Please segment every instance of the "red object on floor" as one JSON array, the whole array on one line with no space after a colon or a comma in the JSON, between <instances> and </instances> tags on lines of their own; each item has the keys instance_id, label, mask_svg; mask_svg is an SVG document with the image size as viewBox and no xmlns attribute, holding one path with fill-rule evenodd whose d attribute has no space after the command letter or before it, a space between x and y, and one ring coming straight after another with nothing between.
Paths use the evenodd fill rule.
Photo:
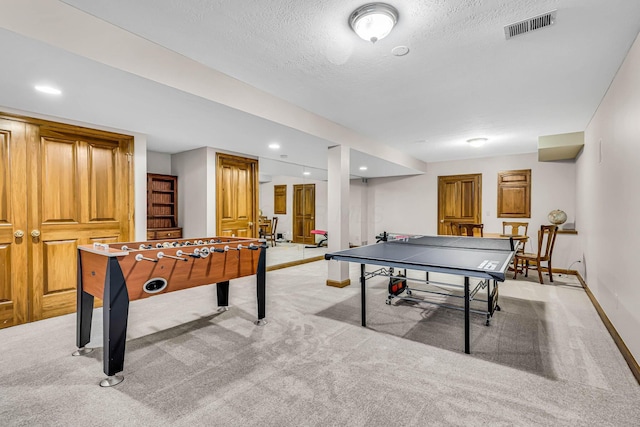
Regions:
<instances>
[{"instance_id":1,"label":"red object on floor","mask_svg":"<svg viewBox=\"0 0 640 427\"><path fill-rule=\"evenodd\" d=\"M319 247L326 243L328 239L328 232L324 230L319 230L315 229L317 230L311 230L310 234L321 235L325 237L319 241L316 246L310 246L313 247Z\"/></svg>"}]
</instances>

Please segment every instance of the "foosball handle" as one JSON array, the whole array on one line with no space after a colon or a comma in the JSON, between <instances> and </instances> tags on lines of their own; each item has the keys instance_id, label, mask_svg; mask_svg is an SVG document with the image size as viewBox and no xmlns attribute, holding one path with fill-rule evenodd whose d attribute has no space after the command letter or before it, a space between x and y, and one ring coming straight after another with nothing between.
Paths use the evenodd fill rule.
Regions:
<instances>
[{"instance_id":1,"label":"foosball handle","mask_svg":"<svg viewBox=\"0 0 640 427\"><path fill-rule=\"evenodd\" d=\"M196 247L192 253L186 253L181 250L178 250L176 253L177 256L182 256L184 255L196 258L200 258L199 249L197 248Z\"/></svg>"},{"instance_id":2,"label":"foosball handle","mask_svg":"<svg viewBox=\"0 0 640 427\"><path fill-rule=\"evenodd\" d=\"M135 257L135 260L138 261L138 262L143 260L153 262L158 262L158 260L157 258L155 259L145 257L141 254L137 254Z\"/></svg>"},{"instance_id":3,"label":"foosball handle","mask_svg":"<svg viewBox=\"0 0 640 427\"><path fill-rule=\"evenodd\" d=\"M185 261L189 261L187 260L189 259L180 257L181 252L179 249L176 253L177 256L167 255L162 252L158 252L156 256L157 256L158 259L160 259L164 257L178 260Z\"/></svg>"}]
</instances>

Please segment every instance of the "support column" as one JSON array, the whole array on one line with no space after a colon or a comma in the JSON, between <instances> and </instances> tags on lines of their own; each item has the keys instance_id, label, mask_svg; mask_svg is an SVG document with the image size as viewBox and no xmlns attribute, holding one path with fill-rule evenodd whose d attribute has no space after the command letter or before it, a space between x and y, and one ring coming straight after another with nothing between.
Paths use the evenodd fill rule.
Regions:
<instances>
[{"instance_id":1,"label":"support column","mask_svg":"<svg viewBox=\"0 0 640 427\"><path fill-rule=\"evenodd\" d=\"M349 193L350 149L346 146L340 145L328 148L328 219L327 223L329 236L328 243L328 252L335 252L349 248ZM349 272L349 263L329 260L327 286L344 287L350 285Z\"/></svg>"},{"instance_id":2,"label":"support column","mask_svg":"<svg viewBox=\"0 0 640 427\"><path fill-rule=\"evenodd\" d=\"M368 217L369 209L368 184L368 178L361 178L361 192L360 215L360 245L367 245L370 243L376 243L368 241L369 231L369 221Z\"/></svg>"}]
</instances>

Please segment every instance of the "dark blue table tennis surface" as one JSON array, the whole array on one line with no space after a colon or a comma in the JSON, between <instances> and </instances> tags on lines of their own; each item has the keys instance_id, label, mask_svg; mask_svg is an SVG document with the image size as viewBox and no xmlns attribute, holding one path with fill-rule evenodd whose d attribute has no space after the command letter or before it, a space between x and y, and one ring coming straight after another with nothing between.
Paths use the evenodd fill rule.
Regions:
<instances>
[{"instance_id":1,"label":"dark blue table tennis surface","mask_svg":"<svg viewBox=\"0 0 640 427\"><path fill-rule=\"evenodd\" d=\"M391 240L374 244L326 254L324 259L395 267L453 274L504 281L508 266L514 254L512 243L511 239L479 238L460 236L394 236L395 240Z\"/></svg>"}]
</instances>

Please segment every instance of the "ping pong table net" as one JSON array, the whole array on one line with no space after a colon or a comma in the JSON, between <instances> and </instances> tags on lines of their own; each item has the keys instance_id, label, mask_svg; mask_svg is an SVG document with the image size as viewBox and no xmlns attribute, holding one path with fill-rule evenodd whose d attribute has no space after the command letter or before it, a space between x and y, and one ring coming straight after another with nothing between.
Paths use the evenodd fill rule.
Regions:
<instances>
[{"instance_id":1,"label":"ping pong table net","mask_svg":"<svg viewBox=\"0 0 640 427\"><path fill-rule=\"evenodd\" d=\"M420 238L425 236L423 235L404 234L398 233L391 233L384 231L386 232L381 233L376 236L376 243L382 242L393 241L407 241L410 239L415 239Z\"/></svg>"}]
</instances>

